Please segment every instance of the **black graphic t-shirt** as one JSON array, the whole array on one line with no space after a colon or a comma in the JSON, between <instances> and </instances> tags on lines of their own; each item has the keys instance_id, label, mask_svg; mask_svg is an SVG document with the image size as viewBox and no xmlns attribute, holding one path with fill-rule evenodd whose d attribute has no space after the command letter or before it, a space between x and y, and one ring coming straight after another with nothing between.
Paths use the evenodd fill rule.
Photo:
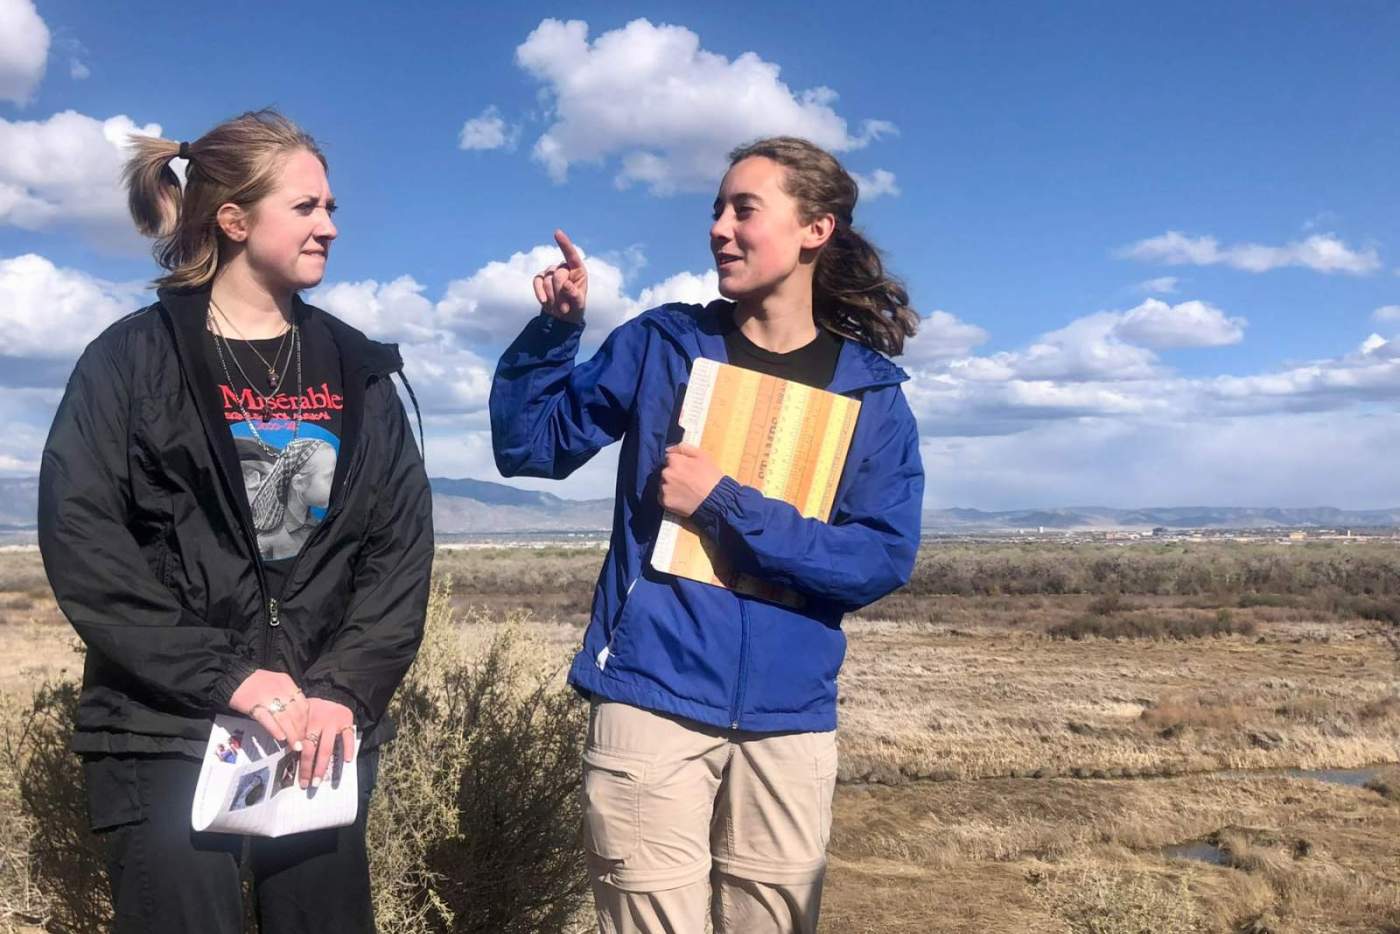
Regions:
<instances>
[{"instance_id":1,"label":"black graphic t-shirt","mask_svg":"<svg viewBox=\"0 0 1400 934\"><path fill-rule=\"evenodd\" d=\"M300 328L301 372L298 380L297 356L290 337L248 341L218 338L206 330L205 349L215 379L218 407L224 414L237 452L271 596L279 596L295 558L327 511L340 445L344 404L340 359L332 339L319 328ZM269 373L270 366L278 374L274 380Z\"/></svg>"},{"instance_id":2,"label":"black graphic t-shirt","mask_svg":"<svg viewBox=\"0 0 1400 934\"><path fill-rule=\"evenodd\" d=\"M824 390L832 382L842 339L818 325L816 338L804 346L785 353L775 353L752 343L732 321L725 337L726 353L730 364Z\"/></svg>"}]
</instances>

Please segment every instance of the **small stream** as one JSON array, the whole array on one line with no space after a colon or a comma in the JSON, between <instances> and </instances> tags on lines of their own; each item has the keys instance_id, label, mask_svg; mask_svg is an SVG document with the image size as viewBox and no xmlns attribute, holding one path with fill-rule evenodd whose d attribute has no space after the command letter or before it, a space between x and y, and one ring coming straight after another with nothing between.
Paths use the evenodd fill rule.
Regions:
<instances>
[{"instance_id":1,"label":"small stream","mask_svg":"<svg viewBox=\"0 0 1400 934\"><path fill-rule=\"evenodd\" d=\"M1372 780L1381 778L1382 766L1348 769L1277 769L1231 770L1218 773L1222 778L1254 778L1281 777L1303 780L1309 780L1352 787L1362 787ZM1159 851L1165 858L1195 861L1220 866L1228 865L1228 855L1216 844L1202 838L1164 847Z\"/></svg>"},{"instance_id":2,"label":"small stream","mask_svg":"<svg viewBox=\"0 0 1400 934\"><path fill-rule=\"evenodd\" d=\"M1160 852L1165 858L1202 862L1214 865L1223 866L1227 864L1227 857L1223 850L1217 845L1205 840L1197 840L1163 847Z\"/></svg>"}]
</instances>

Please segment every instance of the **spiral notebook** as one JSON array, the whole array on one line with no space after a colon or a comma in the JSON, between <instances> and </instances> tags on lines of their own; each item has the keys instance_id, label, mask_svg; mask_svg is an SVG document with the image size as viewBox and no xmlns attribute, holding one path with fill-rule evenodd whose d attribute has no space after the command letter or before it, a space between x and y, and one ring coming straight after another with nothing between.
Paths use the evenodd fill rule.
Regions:
<instances>
[{"instance_id":1,"label":"spiral notebook","mask_svg":"<svg viewBox=\"0 0 1400 934\"><path fill-rule=\"evenodd\" d=\"M786 501L806 517L828 522L860 409L860 401L802 384L700 357L693 364L679 420L685 442L704 449L724 473L770 497ZM737 572L714 542L701 535L690 520L668 513L663 518L650 563L656 570L708 583L788 605L801 606L800 594Z\"/></svg>"}]
</instances>

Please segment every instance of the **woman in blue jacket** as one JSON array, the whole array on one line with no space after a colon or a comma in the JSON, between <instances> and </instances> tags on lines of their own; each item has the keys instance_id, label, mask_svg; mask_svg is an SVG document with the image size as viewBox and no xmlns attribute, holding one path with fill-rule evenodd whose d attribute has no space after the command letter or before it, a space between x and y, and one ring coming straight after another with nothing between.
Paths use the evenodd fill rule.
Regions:
<instances>
[{"instance_id":1,"label":"woman in blue jacket","mask_svg":"<svg viewBox=\"0 0 1400 934\"><path fill-rule=\"evenodd\" d=\"M504 353L495 376L490 402L495 458L501 474L564 478L609 443L622 441L613 531L582 646L568 677L594 704L584 758L585 842L601 930L608 932L701 931L708 912L716 932L812 932L816 927L836 772L836 678L846 649L841 617L906 583L918 545L923 479L916 423L900 387L907 375L886 358L900 352L919 321L901 284L886 274L877 251L851 226L858 186L832 155L805 141L781 136L736 149L716 199L710 239L723 299L704 307L671 303L618 326L588 363L576 364L587 297L587 269L563 231L555 233L565 259L533 279L542 310ZM862 406L829 523L803 517L793 507L723 475L704 451L680 443L676 420L691 365L700 356L746 367L859 399ZM693 519L741 571L800 593L801 607L789 607L653 570L648 562L664 510Z\"/></svg>"}]
</instances>

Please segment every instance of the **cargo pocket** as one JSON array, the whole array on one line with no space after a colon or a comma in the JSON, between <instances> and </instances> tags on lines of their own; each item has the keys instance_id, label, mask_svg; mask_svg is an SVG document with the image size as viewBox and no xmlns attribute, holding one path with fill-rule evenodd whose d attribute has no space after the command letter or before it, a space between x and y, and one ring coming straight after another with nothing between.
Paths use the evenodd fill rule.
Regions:
<instances>
[{"instance_id":1,"label":"cargo pocket","mask_svg":"<svg viewBox=\"0 0 1400 934\"><path fill-rule=\"evenodd\" d=\"M641 827L640 813L641 795L649 758L641 755L588 747L583 751L583 797L585 845L590 852L604 859L625 860L634 855L640 845Z\"/></svg>"},{"instance_id":2,"label":"cargo pocket","mask_svg":"<svg viewBox=\"0 0 1400 934\"><path fill-rule=\"evenodd\" d=\"M822 751L816 758L815 768L820 820L819 826L821 846L824 852L829 844L833 820L833 800L838 770L838 750L833 737L829 748Z\"/></svg>"}]
</instances>

